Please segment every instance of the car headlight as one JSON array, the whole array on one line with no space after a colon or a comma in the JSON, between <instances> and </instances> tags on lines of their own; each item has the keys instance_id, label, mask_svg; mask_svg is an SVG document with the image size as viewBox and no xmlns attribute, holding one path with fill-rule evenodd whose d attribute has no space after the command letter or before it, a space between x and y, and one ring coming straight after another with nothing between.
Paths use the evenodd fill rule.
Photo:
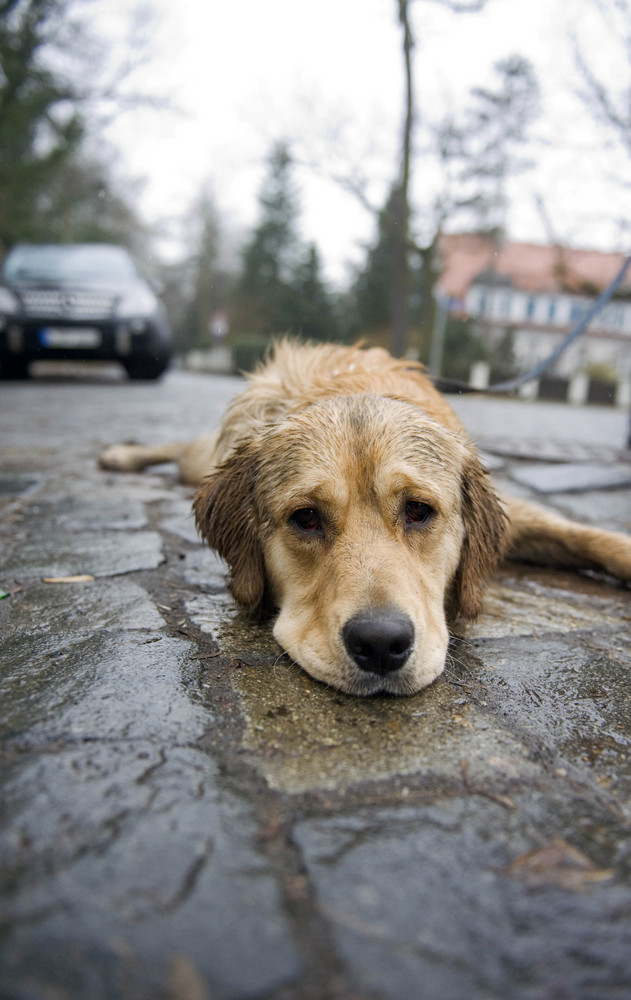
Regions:
<instances>
[{"instance_id":1,"label":"car headlight","mask_svg":"<svg viewBox=\"0 0 631 1000\"><path fill-rule=\"evenodd\" d=\"M119 318L123 318L127 319L151 315L155 310L157 306L157 298L150 289L143 285L139 285L131 288L121 296L116 307L116 314Z\"/></svg>"},{"instance_id":2,"label":"car headlight","mask_svg":"<svg viewBox=\"0 0 631 1000\"><path fill-rule=\"evenodd\" d=\"M0 313L7 314L14 314L18 312L20 307L19 301L16 295L7 288L0 286Z\"/></svg>"}]
</instances>

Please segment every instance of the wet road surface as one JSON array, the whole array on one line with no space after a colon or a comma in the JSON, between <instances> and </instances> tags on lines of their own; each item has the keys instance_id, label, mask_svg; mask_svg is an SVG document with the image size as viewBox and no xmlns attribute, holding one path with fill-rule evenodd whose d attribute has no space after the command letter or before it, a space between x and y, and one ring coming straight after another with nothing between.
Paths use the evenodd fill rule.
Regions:
<instances>
[{"instance_id":1,"label":"wet road surface","mask_svg":"<svg viewBox=\"0 0 631 1000\"><path fill-rule=\"evenodd\" d=\"M225 589L223 565L196 540L187 492L169 466L141 475L119 476L96 468L97 451L116 440L157 441L194 434L215 424L240 381L173 372L159 385L130 384L109 373L0 386L0 591L0 734L2 921L0 932L0 996L14 1000L241 1000L436 1000L608 1000L628 998L631 984L631 592L596 579L515 567L493 581L480 622L453 641L447 673L428 689L409 699L352 699L312 681L281 653L266 627L251 625L236 611ZM627 415L616 411L466 398L453 402L480 441L502 484L590 522L631 530L631 488L624 477Z\"/></svg>"}]
</instances>

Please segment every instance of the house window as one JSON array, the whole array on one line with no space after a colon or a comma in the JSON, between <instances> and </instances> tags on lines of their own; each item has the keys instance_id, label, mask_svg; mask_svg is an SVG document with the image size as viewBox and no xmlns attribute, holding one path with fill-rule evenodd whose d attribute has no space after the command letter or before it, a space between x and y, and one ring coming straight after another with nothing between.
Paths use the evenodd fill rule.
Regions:
<instances>
[{"instance_id":1,"label":"house window","mask_svg":"<svg viewBox=\"0 0 631 1000\"><path fill-rule=\"evenodd\" d=\"M510 318L512 297L510 293L502 293L499 298L498 305L498 314L500 318Z\"/></svg>"},{"instance_id":2,"label":"house window","mask_svg":"<svg viewBox=\"0 0 631 1000\"><path fill-rule=\"evenodd\" d=\"M613 306L607 312L606 318L607 324L610 328L622 329L624 326L624 309L620 306Z\"/></svg>"},{"instance_id":3,"label":"house window","mask_svg":"<svg viewBox=\"0 0 631 1000\"><path fill-rule=\"evenodd\" d=\"M547 317L550 322L554 321L556 317L557 307L557 303L555 299L551 298L548 303Z\"/></svg>"},{"instance_id":4,"label":"house window","mask_svg":"<svg viewBox=\"0 0 631 1000\"><path fill-rule=\"evenodd\" d=\"M535 296L531 295L526 298L526 317L531 320L534 317L536 302Z\"/></svg>"}]
</instances>

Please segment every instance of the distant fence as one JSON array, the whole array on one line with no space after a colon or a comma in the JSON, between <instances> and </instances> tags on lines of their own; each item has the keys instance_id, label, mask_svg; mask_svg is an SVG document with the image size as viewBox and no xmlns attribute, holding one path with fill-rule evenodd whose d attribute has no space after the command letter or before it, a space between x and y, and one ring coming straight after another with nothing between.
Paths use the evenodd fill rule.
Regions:
<instances>
[{"instance_id":1,"label":"distant fence","mask_svg":"<svg viewBox=\"0 0 631 1000\"><path fill-rule=\"evenodd\" d=\"M565 402L577 405L590 404L608 405L623 408L631 408L631 376L620 377L616 382L602 380L591 377L585 373L580 372L568 379L551 375L544 375L519 387L518 392L521 397L527 399L538 399ZM491 384L491 369L487 362L477 362L472 366L470 374L470 383L475 389L484 390Z\"/></svg>"},{"instance_id":2,"label":"distant fence","mask_svg":"<svg viewBox=\"0 0 631 1000\"><path fill-rule=\"evenodd\" d=\"M235 367L233 354L229 347L222 345L218 345L206 350L196 350L190 351L184 356L183 363L186 370L220 374L235 374Z\"/></svg>"},{"instance_id":3,"label":"distant fence","mask_svg":"<svg viewBox=\"0 0 631 1000\"><path fill-rule=\"evenodd\" d=\"M545 375L520 387L518 391L519 396L525 399L555 400L576 405L591 404L606 405L624 408L631 408L631 376L622 377L616 383L592 378L584 373L578 373L570 378ZM183 364L186 369L192 371L222 374L236 374L233 353L227 345L219 345L207 350L197 350L188 352L183 359ZM472 387L484 391L491 383L491 369L487 362L476 362L471 368L469 381Z\"/></svg>"}]
</instances>

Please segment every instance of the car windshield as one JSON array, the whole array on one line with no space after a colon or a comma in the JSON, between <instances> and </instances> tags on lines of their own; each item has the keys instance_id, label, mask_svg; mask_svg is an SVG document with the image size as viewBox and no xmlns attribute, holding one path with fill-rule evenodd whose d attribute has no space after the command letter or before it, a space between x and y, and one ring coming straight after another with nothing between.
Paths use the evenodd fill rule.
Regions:
<instances>
[{"instance_id":1,"label":"car windshield","mask_svg":"<svg viewBox=\"0 0 631 1000\"><path fill-rule=\"evenodd\" d=\"M107 285L113 283L130 282L137 276L133 263L125 250L119 247L106 245L43 245L17 247L8 255L3 269L5 278L12 282L49 282L60 283L87 282Z\"/></svg>"}]
</instances>

